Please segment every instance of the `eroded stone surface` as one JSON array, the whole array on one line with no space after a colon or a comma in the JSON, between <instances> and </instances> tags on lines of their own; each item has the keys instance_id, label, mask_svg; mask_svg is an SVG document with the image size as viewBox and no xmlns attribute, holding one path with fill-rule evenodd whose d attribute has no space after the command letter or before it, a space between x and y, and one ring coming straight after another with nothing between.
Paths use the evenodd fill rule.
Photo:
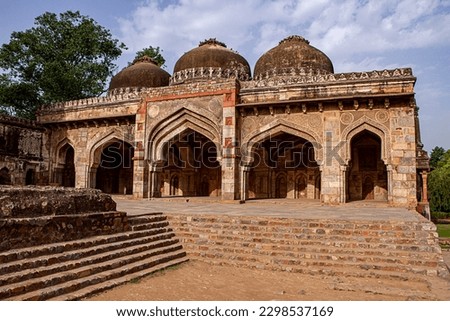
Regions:
<instances>
[{"instance_id":1,"label":"eroded stone surface","mask_svg":"<svg viewBox=\"0 0 450 321\"><path fill-rule=\"evenodd\" d=\"M18 218L73 214L116 211L116 204L109 195L103 193L99 190L91 189L83 189L56 187L44 187L28 186L24 187L6 186L0 186L0 218Z\"/></svg>"}]
</instances>

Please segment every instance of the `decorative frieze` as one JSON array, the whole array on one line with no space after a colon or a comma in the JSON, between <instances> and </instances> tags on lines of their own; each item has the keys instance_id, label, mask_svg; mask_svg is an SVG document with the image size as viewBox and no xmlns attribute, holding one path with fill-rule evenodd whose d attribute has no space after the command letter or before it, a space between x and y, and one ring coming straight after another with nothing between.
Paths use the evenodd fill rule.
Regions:
<instances>
[{"instance_id":1,"label":"decorative frieze","mask_svg":"<svg viewBox=\"0 0 450 321\"><path fill-rule=\"evenodd\" d=\"M311 69L307 70L303 68L292 68L285 71L282 76L273 77L269 73L265 76L260 76L250 81L243 82L241 85L243 89L251 88L280 86L298 84L323 83L331 82L332 83L337 83L359 81L376 80L384 78L390 78L411 77L413 76L411 68L398 68L393 70L389 70L365 72L357 72L333 74L328 73Z\"/></svg>"},{"instance_id":2,"label":"decorative frieze","mask_svg":"<svg viewBox=\"0 0 450 321\"><path fill-rule=\"evenodd\" d=\"M180 71L175 73L170 79L170 85L181 84L188 80L194 79L198 80L205 79L203 80L226 79L237 79L241 81L249 81L249 72L244 66L240 66L233 69L223 69L219 67L208 67L192 68Z\"/></svg>"}]
</instances>

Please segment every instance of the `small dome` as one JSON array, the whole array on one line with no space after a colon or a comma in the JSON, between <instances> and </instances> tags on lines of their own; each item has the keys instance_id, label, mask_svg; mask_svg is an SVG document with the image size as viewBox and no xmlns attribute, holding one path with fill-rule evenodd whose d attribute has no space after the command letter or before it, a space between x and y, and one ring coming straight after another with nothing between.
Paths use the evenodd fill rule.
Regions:
<instances>
[{"instance_id":1,"label":"small dome","mask_svg":"<svg viewBox=\"0 0 450 321\"><path fill-rule=\"evenodd\" d=\"M260 57L256 63L254 73L254 78L265 78L273 76L279 76L297 74L308 73L312 71L314 73L334 73L334 69L331 60L321 51L310 45L308 40L300 36L291 36L280 41L279 45L271 49Z\"/></svg>"},{"instance_id":2,"label":"small dome","mask_svg":"<svg viewBox=\"0 0 450 321\"><path fill-rule=\"evenodd\" d=\"M198 47L191 50L183 55L176 63L174 69L174 74L172 78L172 83L180 83L192 81L198 81L216 78L236 78L242 80L247 80L251 77L249 64L243 57L236 52L227 48L225 44L214 39L209 39L200 43Z\"/></svg>"},{"instance_id":3,"label":"small dome","mask_svg":"<svg viewBox=\"0 0 450 321\"><path fill-rule=\"evenodd\" d=\"M159 67L154 60L147 56L143 56L134 60L133 64L123 69L111 79L109 91L120 88L137 87L143 88L160 87L169 85L170 74Z\"/></svg>"}]
</instances>

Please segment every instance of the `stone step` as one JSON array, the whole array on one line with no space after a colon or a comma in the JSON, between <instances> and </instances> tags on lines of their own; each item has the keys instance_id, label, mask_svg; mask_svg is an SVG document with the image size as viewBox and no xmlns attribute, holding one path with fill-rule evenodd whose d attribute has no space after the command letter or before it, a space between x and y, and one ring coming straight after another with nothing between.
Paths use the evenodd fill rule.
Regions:
<instances>
[{"instance_id":1,"label":"stone step","mask_svg":"<svg viewBox=\"0 0 450 321\"><path fill-rule=\"evenodd\" d=\"M228 215L198 215L168 214L171 225L187 251L195 259L221 261L224 265L226 261L241 262L244 267L247 263L253 267L261 267L291 270L300 268L304 270L319 271L325 268L331 273L335 269L353 268L357 273L382 275L386 272L391 272L422 275L438 275L443 276L449 272L444 270L444 265L435 227L432 223L420 218L417 222L383 221L371 221L319 220L269 217L240 217Z\"/></svg>"},{"instance_id":2,"label":"stone step","mask_svg":"<svg viewBox=\"0 0 450 321\"><path fill-rule=\"evenodd\" d=\"M69 301L78 300L82 299L127 283L137 281L141 278L145 277L159 271L184 263L188 261L188 256L183 256L178 258L174 258L166 262L161 263L157 265L148 267L148 268L131 273L128 273L123 276L107 280L97 284L84 287L78 290L65 294L50 298L49 301Z\"/></svg>"},{"instance_id":3,"label":"stone step","mask_svg":"<svg viewBox=\"0 0 450 321\"><path fill-rule=\"evenodd\" d=\"M305 235L285 235L279 238L272 235L262 236L249 236L243 231L237 231L234 235L209 233L207 230L197 233L184 233L178 230L176 232L177 236L183 239L185 243L192 244L239 244L239 246L258 246L262 247L305 246L320 246L325 248L334 247L338 248L375 250L402 251L417 252L440 253L439 247L437 247L432 241L430 245L428 240L409 240L399 239L398 242L386 242L382 240L367 239L353 239L348 237L336 238L323 238Z\"/></svg>"},{"instance_id":4,"label":"stone step","mask_svg":"<svg viewBox=\"0 0 450 321\"><path fill-rule=\"evenodd\" d=\"M214 248L199 248L197 252L188 248L186 249L190 255L200 254L204 253L206 256L223 257L227 257L234 260L234 257L260 258L265 261L269 261L276 264L285 264L290 265L305 262L324 262L328 265L339 265L344 264L364 266L368 265L372 265L376 267L379 266L386 270L413 271L423 273L428 273L432 269L437 269L437 260L424 260L414 259L407 257L390 257L366 255L344 254L309 252L291 251L293 252L281 251L256 251L247 248L227 247L214 246Z\"/></svg>"},{"instance_id":5,"label":"stone step","mask_svg":"<svg viewBox=\"0 0 450 321\"><path fill-rule=\"evenodd\" d=\"M201 215L191 216L175 214L167 214L171 224L194 226L201 226L205 228L211 229L220 227L221 230L232 229L237 226L244 227L245 225L249 229L264 228L268 230L284 230L293 233L301 232L304 229L308 229L308 232L315 231L338 231L342 230L384 232L409 232L429 230L436 230L435 226L430 222L426 221L408 222L408 224L401 224L404 222L368 221L357 221L335 220L334 221L323 219L318 220L308 219L283 218L271 217L267 218L259 217L242 217L219 215L215 216Z\"/></svg>"},{"instance_id":6,"label":"stone step","mask_svg":"<svg viewBox=\"0 0 450 321\"><path fill-rule=\"evenodd\" d=\"M0 265L0 275L3 275L17 271L22 271L26 269L35 269L44 266L48 266L51 264L62 263L67 261L95 255L106 252L124 248L124 247L142 244L173 238L176 235L172 232L164 233L136 238L132 238L128 240L111 242L112 243L103 243L99 245L93 245L89 247L82 247L78 249L34 257L28 257L24 259L13 261Z\"/></svg>"},{"instance_id":7,"label":"stone step","mask_svg":"<svg viewBox=\"0 0 450 321\"><path fill-rule=\"evenodd\" d=\"M313 231L304 231L300 232L292 231L268 231L265 229L250 229L245 226L239 227L235 226L228 229L212 228L193 226L186 227L171 223L171 226L179 233L198 237L203 234L214 235L218 237L237 238L244 236L250 240L259 238L280 239L292 239L293 235L297 239L301 238L311 240L317 239L322 240L344 241L373 242L381 242L385 244L415 244L430 239L430 232L426 231L402 233L404 232L394 233L382 232L385 234L377 234L373 232L345 230L331 231L327 233L317 233Z\"/></svg>"},{"instance_id":8,"label":"stone step","mask_svg":"<svg viewBox=\"0 0 450 321\"><path fill-rule=\"evenodd\" d=\"M410 278L419 279L424 278L428 275L436 275L435 268L430 270L405 266L400 267L390 264L376 263L378 264L356 263L345 261L339 261L310 259L276 258L269 256L256 255L228 254L213 252L203 252L201 253L188 253L192 260L197 260L222 265L228 265L240 267L285 271L314 275L340 275L345 276L385 278L383 277Z\"/></svg>"},{"instance_id":9,"label":"stone step","mask_svg":"<svg viewBox=\"0 0 450 321\"><path fill-rule=\"evenodd\" d=\"M416 261L420 263L431 261L434 262L440 258L440 253L428 252L412 251L397 249L392 250L384 248L380 249L370 249L360 248L353 244L347 244L351 247L337 247L319 243L311 244L302 244L276 245L268 243L248 243L217 241L212 241L204 240L195 242L195 240L184 239L184 245L187 251L203 251L219 249L228 249L228 251L245 251L251 253L259 253L263 254L275 253L279 253L279 255L290 256L294 253L321 255L325 255L337 257L341 257L345 256L350 257L377 258L392 262L406 261L404 260Z\"/></svg>"},{"instance_id":10,"label":"stone step","mask_svg":"<svg viewBox=\"0 0 450 321\"><path fill-rule=\"evenodd\" d=\"M248 268L262 270L283 271L308 275L333 276L364 278L381 280L386 279L404 281L411 281L428 283L426 276L419 274L404 273L395 271L386 271L380 270L376 271L372 270L366 270L347 266L343 267L335 266L331 269L301 265L293 266L276 266L272 264L264 264L260 262L249 260L228 260L202 256L198 257L191 255L191 260L198 260L209 264L223 266L233 266L241 268Z\"/></svg>"},{"instance_id":11,"label":"stone step","mask_svg":"<svg viewBox=\"0 0 450 321\"><path fill-rule=\"evenodd\" d=\"M127 217L128 219L129 224L140 224L152 222L156 222L167 221L167 216L162 213L150 213L146 214L142 214L130 216Z\"/></svg>"},{"instance_id":12,"label":"stone step","mask_svg":"<svg viewBox=\"0 0 450 321\"><path fill-rule=\"evenodd\" d=\"M160 221L162 222L151 222L139 224L135 224L131 225L131 227L132 231L149 230L147 229L161 228L165 227L169 225L169 222L165 221Z\"/></svg>"},{"instance_id":13,"label":"stone step","mask_svg":"<svg viewBox=\"0 0 450 321\"><path fill-rule=\"evenodd\" d=\"M134 216L128 217L128 221L133 231L144 230L157 227L164 227L169 225L169 223L166 216L161 213L149 213L147 214L142 214Z\"/></svg>"},{"instance_id":14,"label":"stone step","mask_svg":"<svg viewBox=\"0 0 450 321\"><path fill-rule=\"evenodd\" d=\"M186 254L182 249L182 245L178 243L154 249L145 250L104 261L96 263L94 259L90 262L86 262L82 265L65 271L53 273L46 276L5 285L0 287L0 299L7 299L16 296L25 295L20 300L26 299L29 293L35 293L29 297L33 299L37 292L45 293L44 288L62 283L69 283L72 281L86 277L92 276L93 279L98 278L99 280L103 278L103 275L110 275L109 270L116 271L123 271L121 275L117 274L117 276L121 276L125 274L129 266L139 266L140 262L145 262L151 266L155 265L160 262L165 262L171 258L171 252L177 253L177 255ZM44 300L48 298L43 293L38 300ZM154 259L155 263L151 264Z\"/></svg>"},{"instance_id":15,"label":"stone step","mask_svg":"<svg viewBox=\"0 0 450 321\"><path fill-rule=\"evenodd\" d=\"M187 260L186 253L182 250L176 251L146 258L141 258L125 264L112 264L110 269L95 273L83 275L77 272L77 276L69 280L66 280L57 284L51 284L43 280L45 286L30 292L18 295L10 296L7 300L17 300L21 301L34 300L72 300L79 299L97 292L102 291L131 280L137 277L141 277L172 265L179 264Z\"/></svg>"},{"instance_id":16,"label":"stone step","mask_svg":"<svg viewBox=\"0 0 450 321\"><path fill-rule=\"evenodd\" d=\"M81 253L77 251L72 251L63 257L63 261L56 260L48 264L42 264L43 262L48 261L47 258L38 263L28 262L32 267L26 268L20 266L11 273L0 275L0 292L1 290L1 286L19 282L35 278L40 278L55 273L57 273L84 266L91 264L95 264L124 256L172 245L177 244L178 240L168 237L165 238L160 240L154 239L145 239L141 241L147 240L148 242L136 244L124 244L123 247L112 248L102 247L98 249L92 249L92 251L85 251Z\"/></svg>"},{"instance_id":17,"label":"stone step","mask_svg":"<svg viewBox=\"0 0 450 321\"><path fill-rule=\"evenodd\" d=\"M87 238L79 239L71 241L48 244L41 246L36 246L16 249L0 253L0 264L6 264L6 263L27 258L49 255L53 255L56 253L61 253L73 250L77 250L82 248L86 248L103 244L125 241L131 239L155 235L172 232L172 229L168 227L157 228L139 231L132 231L107 235L103 235Z\"/></svg>"}]
</instances>

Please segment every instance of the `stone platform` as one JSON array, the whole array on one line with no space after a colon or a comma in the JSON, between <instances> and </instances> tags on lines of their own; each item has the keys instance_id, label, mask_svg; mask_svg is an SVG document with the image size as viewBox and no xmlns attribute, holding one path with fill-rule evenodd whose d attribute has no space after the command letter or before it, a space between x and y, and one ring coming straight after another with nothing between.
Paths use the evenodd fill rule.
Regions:
<instances>
[{"instance_id":1,"label":"stone platform","mask_svg":"<svg viewBox=\"0 0 450 321\"><path fill-rule=\"evenodd\" d=\"M138 200L125 196L116 195L112 197L117 204L117 210L127 212L128 215L142 214L152 212L158 212L184 214L218 214L238 216L268 216L305 219L331 219L368 220L395 221L412 222L421 220L424 218L415 211L403 208L389 207L385 202L369 201L353 202L341 205L332 206L328 205L322 205L319 200L297 199L272 199L250 200L242 204L237 201L233 202L222 202L219 198L207 197L171 197L152 199L140 199Z\"/></svg>"},{"instance_id":2,"label":"stone platform","mask_svg":"<svg viewBox=\"0 0 450 321\"><path fill-rule=\"evenodd\" d=\"M210 197L188 198L177 197L146 200L135 200L121 196L114 196L118 209L127 212L129 216L160 211L166 215L175 233L182 243L190 259L216 264L323 275L337 275L363 277L413 279L430 276L448 276L448 270L444 262L439 244L435 225L415 211L392 207L382 202L355 202L337 206L323 206L319 201L279 199L251 200L243 204L236 202L224 202Z\"/></svg>"}]
</instances>

